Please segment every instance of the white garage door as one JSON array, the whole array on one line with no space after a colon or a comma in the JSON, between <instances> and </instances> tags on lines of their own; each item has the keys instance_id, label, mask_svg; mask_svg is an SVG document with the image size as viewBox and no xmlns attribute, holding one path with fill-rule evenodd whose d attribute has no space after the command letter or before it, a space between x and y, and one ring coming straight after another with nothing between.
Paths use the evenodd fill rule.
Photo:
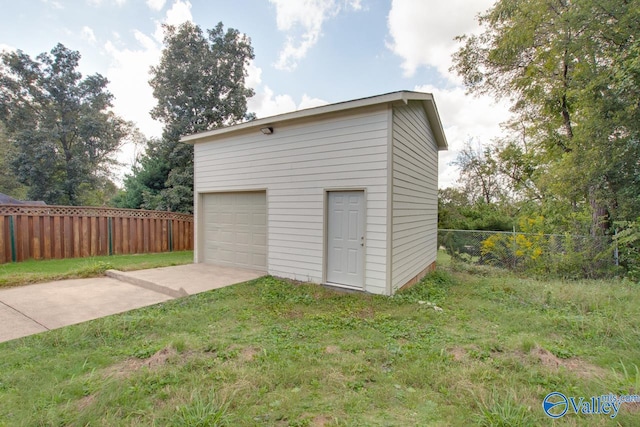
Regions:
<instances>
[{"instance_id":1,"label":"white garage door","mask_svg":"<svg viewBox=\"0 0 640 427\"><path fill-rule=\"evenodd\" d=\"M218 193L205 195L203 199L204 233L204 262L221 265L240 267L267 272L266 255L266 192L236 192L234 193Z\"/></svg>"}]
</instances>

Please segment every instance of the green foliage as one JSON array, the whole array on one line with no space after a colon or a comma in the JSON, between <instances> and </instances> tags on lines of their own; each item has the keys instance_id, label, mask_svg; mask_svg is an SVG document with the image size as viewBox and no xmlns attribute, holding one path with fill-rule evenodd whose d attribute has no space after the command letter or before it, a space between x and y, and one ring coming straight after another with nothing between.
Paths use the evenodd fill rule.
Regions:
<instances>
[{"instance_id":1,"label":"green foliage","mask_svg":"<svg viewBox=\"0 0 640 427\"><path fill-rule=\"evenodd\" d=\"M176 412L171 421L171 425L176 425L192 427L221 427L229 425L228 418L226 414L227 410L228 404L217 404L218 399L212 391L208 395L202 396L198 394L193 395L188 403L176 407Z\"/></svg>"},{"instance_id":2,"label":"green foliage","mask_svg":"<svg viewBox=\"0 0 640 427\"><path fill-rule=\"evenodd\" d=\"M93 277L102 276L107 269L116 269L125 271L193 263L193 251L188 251L130 255L119 255L84 258L73 258L50 260L30 260L18 263L0 264L0 287L16 286L33 283L65 279Z\"/></svg>"},{"instance_id":3,"label":"green foliage","mask_svg":"<svg viewBox=\"0 0 640 427\"><path fill-rule=\"evenodd\" d=\"M640 281L640 217L635 221L618 222L616 224L620 229L614 238L614 245L618 252L619 262L626 270L629 278L636 281Z\"/></svg>"},{"instance_id":4,"label":"green foliage","mask_svg":"<svg viewBox=\"0 0 640 427\"><path fill-rule=\"evenodd\" d=\"M0 344L0 419L8 425L228 425L488 425L547 425L550 421L541 408L542 398L553 390L586 397L611 392L621 394L638 393L637 355L640 351L636 325L640 312L640 295L635 284L617 280L571 282L523 279L494 272L484 277L438 271L416 287L414 298L401 299L335 292L316 285L292 283L268 277ZM433 291L443 286L443 313L418 303L421 285ZM607 417L566 415L559 424L601 426ZM625 403L614 421L621 425L636 425L637 412Z\"/></svg>"},{"instance_id":5,"label":"green foliage","mask_svg":"<svg viewBox=\"0 0 640 427\"><path fill-rule=\"evenodd\" d=\"M1 120L0 123L0 192L19 200L26 200L28 188L19 182L11 167L11 160L15 155L15 148L8 139L4 131L4 127Z\"/></svg>"},{"instance_id":6,"label":"green foliage","mask_svg":"<svg viewBox=\"0 0 640 427\"><path fill-rule=\"evenodd\" d=\"M162 140L149 142L145 153L125 181L125 192L117 197L114 202L117 206L175 211L193 213L193 146L179 142L180 136L214 129L254 118L253 114L247 114L247 98L253 96L253 90L245 87L246 67L254 55L249 38L234 29L225 30L222 23L204 33L199 26L189 22L176 26L164 25L164 47L159 64L151 69L151 84L157 103L150 114L164 123Z\"/></svg>"},{"instance_id":7,"label":"green foliage","mask_svg":"<svg viewBox=\"0 0 640 427\"><path fill-rule=\"evenodd\" d=\"M511 133L486 164L489 168L484 174L496 170L508 180L508 187L517 201L524 201L538 208L533 214L543 214L552 221L545 205L549 204L563 216L587 213L592 235L602 235L610 225L610 220L628 220L640 216L640 169L636 160L640 155L640 120L637 102L640 83L640 47L636 36L640 31L640 10L634 2L587 0L575 2L549 2L545 0L501 0L478 18L483 30L482 34L460 37L463 45L454 57L454 68L462 77L471 92L489 94L511 101L514 118L508 127ZM554 232L572 232L565 228Z\"/></svg>"},{"instance_id":8,"label":"green foliage","mask_svg":"<svg viewBox=\"0 0 640 427\"><path fill-rule=\"evenodd\" d=\"M613 262L611 250L605 239L589 236L578 236L567 233L563 234L548 234L545 225L545 218L540 216L532 218L522 218L519 223L519 230L516 234L511 233L493 234L481 241L480 248L481 257L476 261L481 264L488 264L496 267L507 268L538 276L547 276L569 278L598 277L609 273Z\"/></svg>"},{"instance_id":9,"label":"green foliage","mask_svg":"<svg viewBox=\"0 0 640 427\"><path fill-rule=\"evenodd\" d=\"M400 291L393 296L393 300L403 303L421 301L425 302L440 303L445 299L448 288L456 284L455 279L449 273L442 271L431 272L417 284L406 290Z\"/></svg>"},{"instance_id":10,"label":"green foliage","mask_svg":"<svg viewBox=\"0 0 640 427\"><path fill-rule=\"evenodd\" d=\"M503 198L501 191L502 187L499 181L498 166L496 159L493 155L492 149L487 147L474 149L469 141L459 153L456 159L452 164L459 167L460 173L458 180L463 186L466 195L472 203L483 202L488 205Z\"/></svg>"},{"instance_id":11,"label":"green foliage","mask_svg":"<svg viewBox=\"0 0 640 427\"><path fill-rule=\"evenodd\" d=\"M487 404L478 401L478 405L482 410L475 418L478 426L485 427L525 427L538 425L534 420L530 413L530 409L518 402L514 397L510 396L506 399L493 396L493 403ZM498 393L494 391L494 395L505 394L504 392Z\"/></svg>"},{"instance_id":12,"label":"green foliage","mask_svg":"<svg viewBox=\"0 0 640 427\"><path fill-rule=\"evenodd\" d=\"M91 193L109 180L109 166L114 165L113 155L131 131L131 125L115 115L111 110L113 97L107 90L107 79L98 74L83 78L77 70L81 54L58 43L49 53L41 54L34 60L20 50L16 52L5 52L1 54L2 67L0 71L0 120L4 124L7 137L14 149L10 154L12 170L19 182L28 186L28 197L33 200L43 200L50 204L79 205L97 201Z\"/></svg>"},{"instance_id":13,"label":"green foliage","mask_svg":"<svg viewBox=\"0 0 640 427\"><path fill-rule=\"evenodd\" d=\"M141 208L144 209L154 210L160 207L162 203L161 191L165 189L165 184L170 171L170 165L161 141L153 139L147 142L146 151L133 166L132 173L125 176L124 181L124 190L116 195L112 202L116 207L135 209Z\"/></svg>"},{"instance_id":14,"label":"green foliage","mask_svg":"<svg viewBox=\"0 0 640 427\"><path fill-rule=\"evenodd\" d=\"M445 229L472 230L485 230L500 231L511 230L513 225L513 208L507 204L493 203L488 204L481 200L472 202L464 190L453 188L448 188L438 191L438 229Z\"/></svg>"}]
</instances>

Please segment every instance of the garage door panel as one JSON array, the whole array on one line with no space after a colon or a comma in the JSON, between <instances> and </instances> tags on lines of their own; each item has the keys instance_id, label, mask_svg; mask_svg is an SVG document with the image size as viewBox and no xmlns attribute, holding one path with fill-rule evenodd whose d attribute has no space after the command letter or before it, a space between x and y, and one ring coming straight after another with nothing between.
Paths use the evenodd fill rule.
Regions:
<instances>
[{"instance_id":1,"label":"garage door panel","mask_svg":"<svg viewBox=\"0 0 640 427\"><path fill-rule=\"evenodd\" d=\"M266 249L266 234L253 233L252 238L252 244L260 246L264 246Z\"/></svg>"},{"instance_id":2,"label":"garage door panel","mask_svg":"<svg viewBox=\"0 0 640 427\"><path fill-rule=\"evenodd\" d=\"M235 233L227 231L222 231L224 232L219 233L220 239L219 239L221 243L227 243L233 245L235 241Z\"/></svg>"},{"instance_id":3,"label":"garage door panel","mask_svg":"<svg viewBox=\"0 0 640 427\"><path fill-rule=\"evenodd\" d=\"M220 193L204 195L203 202L205 247L204 256L204 262L248 268L265 271L267 263L266 254L267 237L266 192L240 192L238 193Z\"/></svg>"},{"instance_id":4,"label":"garage door panel","mask_svg":"<svg viewBox=\"0 0 640 427\"><path fill-rule=\"evenodd\" d=\"M219 219L217 222L222 225L233 225L234 223L234 217L232 212L223 212L219 214Z\"/></svg>"},{"instance_id":5,"label":"garage door panel","mask_svg":"<svg viewBox=\"0 0 640 427\"><path fill-rule=\"evenodd\" d=\"M252 264L257 265L266 265L266 254L261 254L263 255L257 254L253 254L252 259Z\"/></svg>"},{"instance_id":6,"label":"garage door panel","mask_svg":"<svg viewBox=\"0 0 640 427\"><path fill-rule=\"evenodd\" d=\"M252 216L252 223L253 225L264 226L266 227L266 214L258 213L253 213Z\"/></svg>"}]
</instances>

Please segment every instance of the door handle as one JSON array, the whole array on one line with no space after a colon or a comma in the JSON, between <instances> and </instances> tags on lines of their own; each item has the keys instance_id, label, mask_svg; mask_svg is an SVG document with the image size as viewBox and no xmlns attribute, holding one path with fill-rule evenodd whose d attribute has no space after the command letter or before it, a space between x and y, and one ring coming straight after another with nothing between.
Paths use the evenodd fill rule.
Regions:
<instances>
[{"instance_id":1,"label":"door handle","mask_svg":"<svg viewBox=\"0 0 640 427\"><path fill-rule=\"evenodd\" d=\"M363 248L364 244L364 236L361 236L361 245Z\"/></svg>"}]
</instances>

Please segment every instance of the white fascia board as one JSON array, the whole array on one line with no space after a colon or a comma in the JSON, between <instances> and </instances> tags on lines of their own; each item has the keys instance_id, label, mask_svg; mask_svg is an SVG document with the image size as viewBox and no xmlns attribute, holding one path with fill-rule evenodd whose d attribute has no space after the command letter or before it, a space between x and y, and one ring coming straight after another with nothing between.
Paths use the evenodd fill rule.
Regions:
<instances>
[{"instance_id":1,"label":"white fascia board","mask_svg":"<svg viewBox=\"0 0 640 427\"><path fill-rule=\"evenodd\" d=\"M447 145L432 94L427 93L407 91L399 91L386 94L364 98L296 111L268 117L217 129L185 136L179 140L184 143L194 144L203 140L209 140L254 128L259 129L265 127L274 127L285 122L317 116L376 105L401 101L405 103L414 100L423 102L437 141L439 149L446 149Z\"/></svg>"}]
</instances>

